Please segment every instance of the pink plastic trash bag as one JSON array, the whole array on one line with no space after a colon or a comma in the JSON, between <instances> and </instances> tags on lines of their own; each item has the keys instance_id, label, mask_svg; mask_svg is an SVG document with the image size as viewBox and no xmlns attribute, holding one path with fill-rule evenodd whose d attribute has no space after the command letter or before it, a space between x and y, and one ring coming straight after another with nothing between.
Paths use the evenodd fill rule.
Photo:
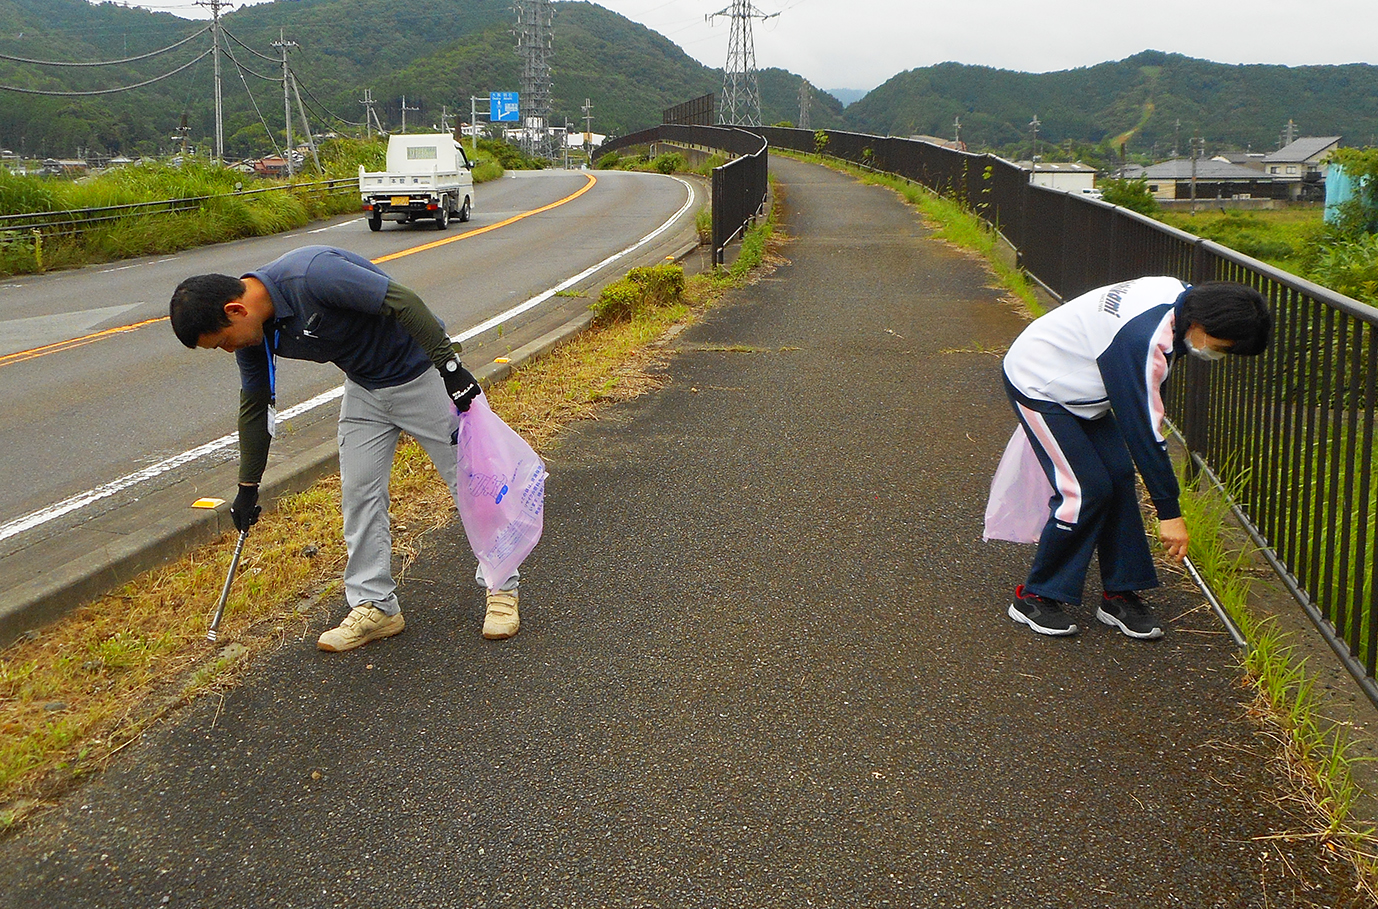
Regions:
<instances>
[{"instance_id":1,"label":"pink plastic trash bag","mask_svg":"<svg viewBox=\"0 0 1378 909\"><path fill-rule=\"evenodd\" d=\"M547 474L544 464L527 443L491 410L485 397L481 392L461 415L457 446L457 499L462 522L487 588L494 589L508 579L539 541L543 526L544 485Z\"/></svg>"},{"instance_id":2,"label":"pink plastic trash bag","mask_svg":"<svg viewBox=\"0 0 1378 909\"><path fill-rule=\"evenodd\" d=\"M994 539L1022 543L1037 543L1049 517L1050 500L1053 490L1022 425L1018 425L1008 442L993 478L985 518L984 540Z\"/></svg>"}]
</instances>

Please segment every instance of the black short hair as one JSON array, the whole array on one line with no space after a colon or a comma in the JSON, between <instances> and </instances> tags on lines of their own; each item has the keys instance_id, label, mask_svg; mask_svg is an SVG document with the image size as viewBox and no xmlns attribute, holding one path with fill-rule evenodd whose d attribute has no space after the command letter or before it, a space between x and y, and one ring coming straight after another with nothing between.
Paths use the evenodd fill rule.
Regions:
<instances>
[{"instance_id":1,"label":"black short hair","mask_svg":"<svg viewBox=\"0 0 1378 909\"><path fill-rule=\"evenodd\" d=\"M1234 341L1229 352L1236 355L1251 356L1261 354L1269 345L1273 320L1262 294L1257 289L1233 282L1209 282L1189 287L1183 299L1181 332L1196 322L1212 337Z\"/></svg>"},{"instance_id":2,"label":"black short hair","mask_svg":"<svg viewBox=\"0 0 1378 909\"><path fill-rule=\"evenodd\" d=\"M189 277L180 283L171 298L169 311L173 330L180 341L188 348L195 348L203 335L223 329L231 324L224 310L225 304L242 297L246 291L246 286L240 279L221 274L206 274Z\"/></svg>"}]
</instances>

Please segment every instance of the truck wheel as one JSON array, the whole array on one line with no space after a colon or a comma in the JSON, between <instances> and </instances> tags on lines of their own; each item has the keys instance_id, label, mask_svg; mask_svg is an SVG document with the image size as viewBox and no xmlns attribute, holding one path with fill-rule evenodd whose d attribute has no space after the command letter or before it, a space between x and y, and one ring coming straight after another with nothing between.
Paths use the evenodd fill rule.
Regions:
<instances>
[{"instance_id":1,"label":"truck wheel","mask_svg":"<svg viewBox=\"0 0 1378 909\"><path fill-rule=\"evenodd\" d=\"M375 212L368 217L368 225L370 230L375 232L380 230L382 225L382 218L380 213Z\"/></svg>"},{"instance_id":2,"label":"truck wheel","mask_svg":"<svg viewBox=\"0 0 1378 909\"><path fill-rule=\"evenodd\" d=\"M448 203L442 201L441 206L437 209L435 217L435 228L438 230L445 230L449 222L449 216Z\"/></svg>"},{"instance_id":3,"label":"truck wheel","mask_svg":"<svg viewBox=\"0 0 1378 909\"><path fill-rule=\"evenodd\" d=\"M468 222L471 216L470 205L470 199L466 196L462 206L458 214L458 219L461 223Z\"/></svg>"}]
</instances>

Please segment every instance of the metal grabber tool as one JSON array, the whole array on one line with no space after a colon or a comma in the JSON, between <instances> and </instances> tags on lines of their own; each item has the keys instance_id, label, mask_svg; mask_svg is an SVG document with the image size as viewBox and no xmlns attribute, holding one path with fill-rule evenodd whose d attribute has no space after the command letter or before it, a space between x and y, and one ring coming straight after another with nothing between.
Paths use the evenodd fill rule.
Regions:
<instances>
[{"instance_id":1,"label":"metal grabber tool","mask_svg":"<svg viewBox=\"0 0 1378 909\"><path fill-rule=\"evenodd\" d=\"M216 642L218 629L225 609L232 582L236 572L248 532L248 527L240 532L224 586L207 634L207 641Z\"/></svg>"}]
</instances>

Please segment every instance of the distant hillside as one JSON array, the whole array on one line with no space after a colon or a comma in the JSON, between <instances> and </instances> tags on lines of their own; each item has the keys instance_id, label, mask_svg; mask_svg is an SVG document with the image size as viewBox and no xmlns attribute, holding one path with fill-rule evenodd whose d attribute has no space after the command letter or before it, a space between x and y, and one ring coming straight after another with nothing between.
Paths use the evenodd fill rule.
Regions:
<instances>
[{"instance_id":1,"label":"distant hillside","mask_svg":"<svg viewBox=\"0 0 1378 909\"><path fill-rule=\"evenodd\" d=\"M865 97L868 92L867 90L851 89L828 89L827 92L846 106L850 105Z\"/></svg>"},{"instance_id":2,"label":"distant hillside","mask_svg":"<svg viewBox=\"0 0 1378 909\"><path fill-rule=\"evenodd\" d=\"M260 117L282 138L281 84L265 80L281 75L273 43L282 35L297 45L288 56L316 128L347 129L364 121L363 93L370 90L384 126L399 127L404 96L409 127L438 125L446 108L453 122L468 119L471 96L520 88L520 62L515 51L511 0L280 0L234 10L221 18L230 37L222 78L227 153L247 156L272 151ZM554 122L581 125L584 99L592 101L593 129L601 133L622 134L659 123L664 108L721 88L722 72L699 64L664 37L590 2L556 2L552 67ZM182 73L129 92L76 97L34 95L0 90L0 144L30 156L69 156L82 147L110 153L147 153L169 148L184 114L194 141L202 144L214 135L212 70L209 56ZM82 0L0 0L0 54L28 59L82 62L123 59L159 49L206 28L207 23L105 3L93 6ZM131 85L168 73L210 48L210 35L201 35L182 48L151 59L107 67L45 67L0 59L0 86L80 92ZM800 77L777 69L759 73L764 122L798 121ZM821 128L843 126L841 103L816 91L811 102L811 123Z\"/></svg>"},{"instance_id":3,"label":"distant hillside","mask_svg":"<svg viewBox=\"0 0 1378 909\"><path fill-rule=\"evenodd\" d=\"M881 134L952 134L954 119L960 116L963 139L974 149L1010 147L1031 141L1030 120L1038 116L1040 142L1127 142L1131 152L1147 153L1156 143L1159 156L1170 151L1179 119L1181 149L1194 134L1206 137L1209 148L1227 145L1264 150L1277 148L1279 133L1291 118L1302 135L1343 135L1347 144L1370 144L1378 130L1378 67L1366 64L1294 67L1266 65L1228 65L1147 50L1125 60L1054 73L1033 74L951 63L911 70L894 77L845 110L845 117L855 130Z\"/></svg>"}]
</instances>

